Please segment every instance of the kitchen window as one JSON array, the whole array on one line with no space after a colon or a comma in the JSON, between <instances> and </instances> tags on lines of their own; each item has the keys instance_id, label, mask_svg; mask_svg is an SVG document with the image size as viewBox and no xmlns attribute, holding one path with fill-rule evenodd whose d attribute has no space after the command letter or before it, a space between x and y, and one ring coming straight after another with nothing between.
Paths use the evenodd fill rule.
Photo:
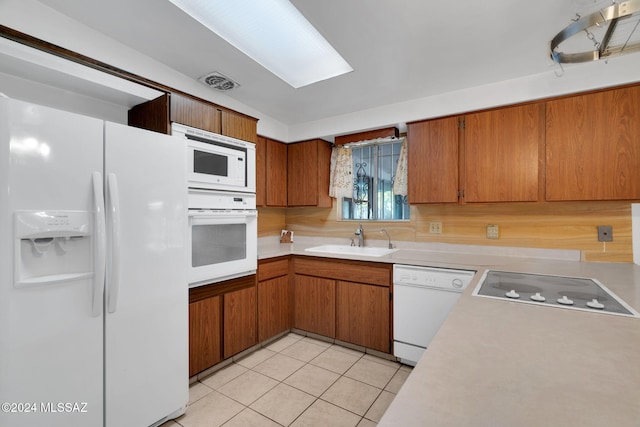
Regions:
<instances>
[{"instance_id":1,"label":"kitchen window","mask_svg":"<svg viewBox=\"0 0 640 427\"><path fill-rule=\"evenodd\" d=\"M406 167L398 168L404 139L387 141L368 144L356 144L349 148L351 152L351 168L348 183L351 187L340 193L340 217L344 220L378 220L382 221L397 220L409 220L410 212L406 194L398 194L399 191L406 193L406 191L399 190L395 182L399 177L398 173L406 175ZM406 181L406 176L401 178Z\"/></svg>"}]
</instances>

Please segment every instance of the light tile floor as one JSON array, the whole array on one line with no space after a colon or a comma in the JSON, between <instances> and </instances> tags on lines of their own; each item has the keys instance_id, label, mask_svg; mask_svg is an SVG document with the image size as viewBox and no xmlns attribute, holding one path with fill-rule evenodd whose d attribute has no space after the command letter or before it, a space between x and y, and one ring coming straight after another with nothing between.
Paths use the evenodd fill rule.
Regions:
<instances>
[{"instance_id":1,"label":"light tile floor","mask_svg":"<svg viewBox=\"0 0 640 427\"><path fill-rule=\"evenodd\" d=\"M412 368L394 362L357 351L296 334L290 333L267 346L191 385L189 405L186 414L175 420L164 423L162 427L224 427L299 426L367 426L375 426L410 373Z\"/></svg>"}]
</instances>

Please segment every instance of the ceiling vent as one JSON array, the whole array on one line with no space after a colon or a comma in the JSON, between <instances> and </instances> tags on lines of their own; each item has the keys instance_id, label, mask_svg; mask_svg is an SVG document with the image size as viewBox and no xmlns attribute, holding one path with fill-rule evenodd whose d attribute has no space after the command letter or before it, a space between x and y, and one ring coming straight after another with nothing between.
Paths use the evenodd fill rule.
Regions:
<instances>
[{"instance_id":1,"label":"ceiling vent","mask_svg":"<svg viewBox=\"0 0 640 427\"><path fill-rule=\"evenodd\" d=\"M227 91L235 88L240 86L240 84L233 80L216 71L214 71L200 78L199 80L206 85L220 91Z\"/></svg>"}]
</instances>

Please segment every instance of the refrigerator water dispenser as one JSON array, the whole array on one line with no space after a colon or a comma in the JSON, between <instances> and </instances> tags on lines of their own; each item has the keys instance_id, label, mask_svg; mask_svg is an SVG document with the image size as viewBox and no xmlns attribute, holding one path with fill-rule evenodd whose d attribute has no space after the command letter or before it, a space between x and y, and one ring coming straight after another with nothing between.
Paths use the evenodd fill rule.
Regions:
<instances>
[{"instance_id":1,"label":"refrigerator water dispenser","mask_svg":"<svg viewBox=\"0 0 640 427\"><path fill-rule=\"evenodd\" d=\"M87 211L15 211L15 253L14 286L19 287L45 285L64 282L92 277L92 252L90 226L91 213Z\"/></svg>"}]
</instances>

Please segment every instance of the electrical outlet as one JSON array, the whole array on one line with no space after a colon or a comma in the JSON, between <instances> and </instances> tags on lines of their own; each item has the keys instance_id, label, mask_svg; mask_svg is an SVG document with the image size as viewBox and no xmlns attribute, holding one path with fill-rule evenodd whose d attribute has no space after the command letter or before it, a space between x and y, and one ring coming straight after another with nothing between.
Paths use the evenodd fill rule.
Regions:
<instances>
[{"instance_id":1,"label":"electrical outlet","mask_svg":"<svg viewBox=\"0 0 640 427\"><path fill-rule=\"evenodd\" d=\"M488 225L487 226L486 233L486 237L489 239L499 239L499 225L490 224Z\"/></svg>"},{"instance_id":2,"label":"electrical outlet","mask_svg":"<svg viewBox=\"0 0 640 427\"><path fill-rule=\"evenodd\" d=\"M432 234L441 234L442 232L442 222L430 222L429 225L429 233Z\"/></svg>"},{"instance_id":3,"label":"electrical outlet","mask_svg":"<svg viewBox=\"0 0 640 427\"><path fill-rule=\"evenodd\" d=\"M599 226L597 227L598 231L598 241L603 242L612 242L613 240L612 230L612 226Z\"/></svg>"}]
</instances>

